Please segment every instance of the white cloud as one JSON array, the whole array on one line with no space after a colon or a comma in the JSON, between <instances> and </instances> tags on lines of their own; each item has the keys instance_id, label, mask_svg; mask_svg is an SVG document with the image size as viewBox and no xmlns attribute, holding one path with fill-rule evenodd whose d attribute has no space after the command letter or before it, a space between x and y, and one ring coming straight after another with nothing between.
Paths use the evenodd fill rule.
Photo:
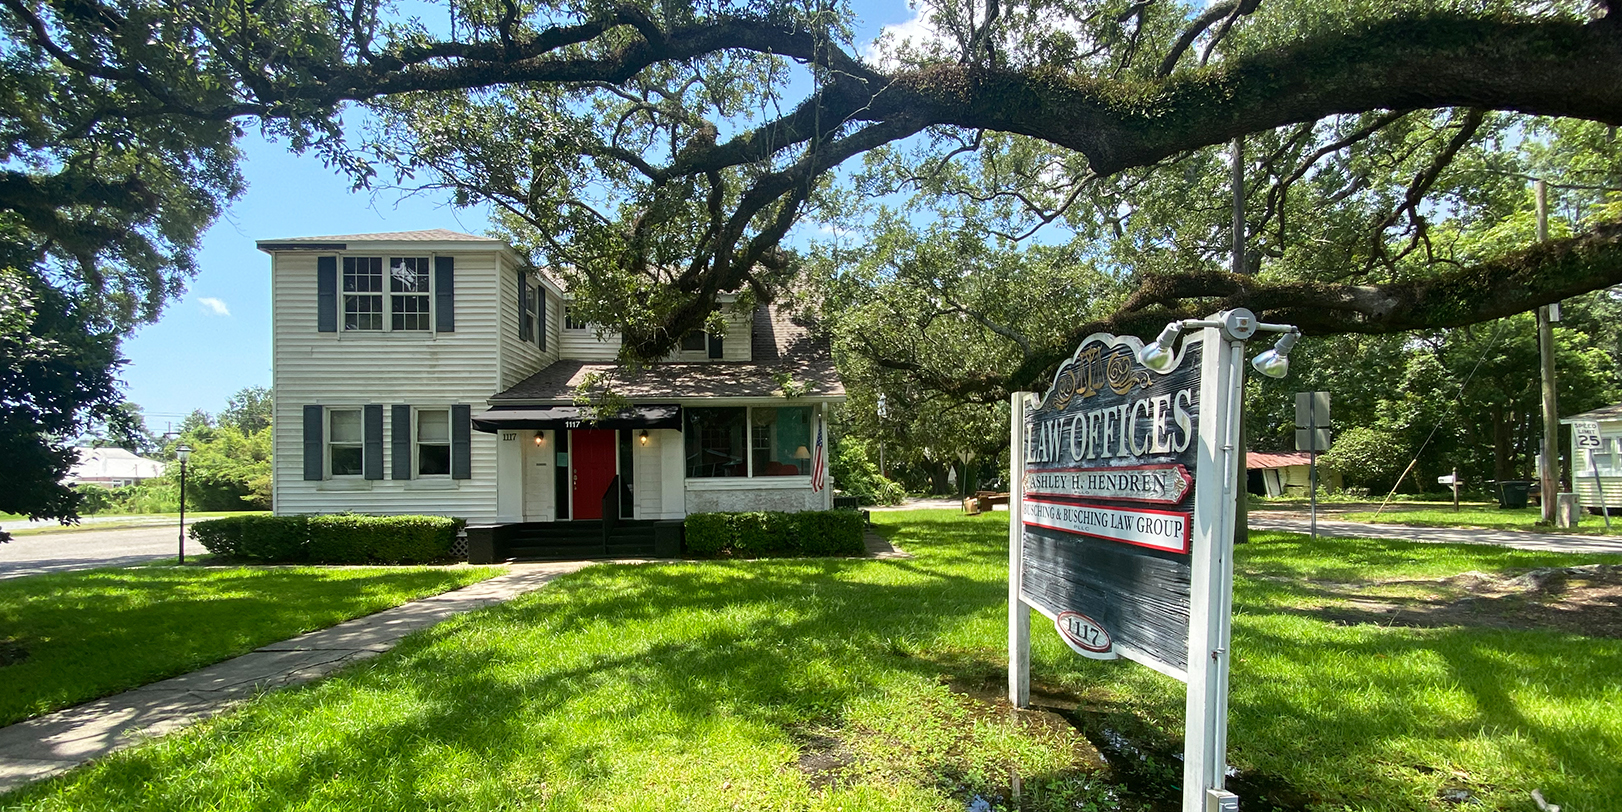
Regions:
<instances>
[{"instance_id":1,"label":"white cloud","mask_svg":"<svg viewBox=\"0 0 1622 812\"><path fill-rule=\"evenodd\" d=\"M860 49L862 58L870 64L888 68L895 67L897 53L903 44L912 43L914 47L925 46L932 42L946 43L950 41L926 17L930 12L925 3L917 3L912 6L913 16L902 23L883 26L877 38Z\"/></svg>"},{"instance_id":2,"label":"white cloud","mask_svg":"<svg viewBox=\"0 0 1622 812\"><path fill-rule=\"evenodd\" d=\"M231 315L227 305L223 300L212 297L202 297L197 300L208 311L215 315L227 316Z\"/></svg>"}]
</instances>

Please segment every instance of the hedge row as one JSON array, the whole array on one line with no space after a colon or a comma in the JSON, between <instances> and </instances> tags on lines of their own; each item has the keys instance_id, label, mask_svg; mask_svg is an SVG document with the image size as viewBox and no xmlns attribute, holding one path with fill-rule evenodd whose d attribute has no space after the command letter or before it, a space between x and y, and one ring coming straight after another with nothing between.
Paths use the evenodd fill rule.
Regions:
<instances>
[{"instance_id":1,"label":"hedge row","mask_svg":"<svg viewBox=\"0 0 1622 812\"><path fill-rule=\"evenodd\" d=\"M851 510L788 512L701 513L688 515L685 524L686 552L694 557L741 557L862 555L865 551L862 514Z\"/></svg>"},{"instance_id":2,"label":"hedge row","mask_svg":"<svg viewBox=\"0 0 1622 812\"><path fill-rule=\"evenodd\" d=\"M454 539L464 524L462 519L425 515L379 516L342 514L307 516L239 516L199 522L191 526L190 535L213 553L232 558L267 562L377 564L412 564L449 560Z\"/></svg>"}]
</instances>

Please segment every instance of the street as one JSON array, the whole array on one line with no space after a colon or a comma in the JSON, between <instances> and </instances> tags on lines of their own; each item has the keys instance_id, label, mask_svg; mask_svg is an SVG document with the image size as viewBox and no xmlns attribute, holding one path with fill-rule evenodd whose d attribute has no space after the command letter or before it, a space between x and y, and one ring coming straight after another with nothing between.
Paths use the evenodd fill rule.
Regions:
<instances>
[{"instance_id":1,"label":"street","mask_svg":"<svg viewBox=\"0 0 1622 812\"><path fill-rule=\"evenodd\" d=\"M0 544L0 579L47 573L103 567L127 566L176 556L179 530L175 524L105 530L73 530L16 536L8 543ZM202 554L207 551L195 541L187 539L187 554Z\"/></svg>"}]
</instances>

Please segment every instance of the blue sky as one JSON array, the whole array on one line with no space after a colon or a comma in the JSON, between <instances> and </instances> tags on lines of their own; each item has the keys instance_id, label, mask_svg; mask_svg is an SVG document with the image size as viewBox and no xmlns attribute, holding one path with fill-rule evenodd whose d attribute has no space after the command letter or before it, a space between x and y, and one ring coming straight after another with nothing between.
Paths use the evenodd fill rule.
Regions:
<instances>
[{"instance_id":1,"label":"blue sky","mask_svg":"<svg viewBox=\"0 0 1622 812\"><path fill-rule=\"evenodd\" d=\"M284 147L251 134L243 143L248 190L205 235L198 257L200 271L183 299L171 303L158 323L143 327L122 345L128 362L122 370L127 399L143 407L150 430L161 431L196 409L220 412L230 395L247 386L271 385L269 257L254 248L255 240L287 237L443 228L480 234L489 227L485 210L456 210L439 197L415 196L401 200L395 192L350 192L349 184L312 155L294 156ZM914 12L894 0L889 3L858 2L863 19L857 41L868 42L886 25L901 25L903 34L917 32Z\"/></svg>"},{"instance_id":2,"label":"blue sky","mask_svg":"<svg viewBox=\"0 0 1622 812\"><path fill-rule=\"evenodd\" d=\"M489 225L483 210L456 210L438 200L420 196L399 200L397 193L351 193L349 183L312 156L297 156L254 135L245 140L247 191L205 235L198 257L200 271L182 300L170 304L159 322L143 327L122 345L128 361L122 372L128 400L143 406L150 430L161 431L195 409L220 412L230 395L247 386L271 385L269 256L255 249L255 240L299 236L443 228L481 234Z\"/></svg>"}]
</instances>

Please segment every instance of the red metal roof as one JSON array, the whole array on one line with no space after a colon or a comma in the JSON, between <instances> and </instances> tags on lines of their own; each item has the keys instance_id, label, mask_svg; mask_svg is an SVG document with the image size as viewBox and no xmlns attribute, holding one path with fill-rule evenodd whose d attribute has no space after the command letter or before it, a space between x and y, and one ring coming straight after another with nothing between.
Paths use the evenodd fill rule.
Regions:
<instances>
[{"instance_id":1,"label":"red metal roof","mask_svg":"<svg viewBox=\"0 0 1622 812\"><path fill-rule=\"evenodd\" d=\"M1311 456L1309 452L1261 452L1249 451L1246 457L1247 469L1273 469L1301 465L1309 465L1311 461Z\"/></svg>"}]
</instances>

